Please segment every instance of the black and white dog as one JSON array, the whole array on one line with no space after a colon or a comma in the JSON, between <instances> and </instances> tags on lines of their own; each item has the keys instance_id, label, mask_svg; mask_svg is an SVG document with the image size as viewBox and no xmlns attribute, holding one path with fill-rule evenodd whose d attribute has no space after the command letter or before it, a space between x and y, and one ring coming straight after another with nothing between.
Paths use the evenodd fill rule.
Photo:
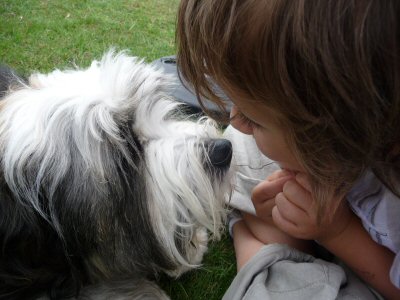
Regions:
<instances>
[{"instance_id":1,"label":"black and white dog","mask_svg":"<svg viewBox=\"0 0 400 300\"><path fill-rule=\"evenodd\" d=\"M168 97L172 79L154 67L126 54L109 52L99 62L95 61L87 68L32 75L26 83L2 68L1 85L7 87L0 103L0 244L0 299L168 299L164 292L149 280L161 272L174 276L199 265L207 248L208 232L217 239L225 222L225 202L230 190L230 163L232 154L231 143L221 138L216 123L205 117L194 123L182 112L183 106Z\"/></svg>"}]
</instances>

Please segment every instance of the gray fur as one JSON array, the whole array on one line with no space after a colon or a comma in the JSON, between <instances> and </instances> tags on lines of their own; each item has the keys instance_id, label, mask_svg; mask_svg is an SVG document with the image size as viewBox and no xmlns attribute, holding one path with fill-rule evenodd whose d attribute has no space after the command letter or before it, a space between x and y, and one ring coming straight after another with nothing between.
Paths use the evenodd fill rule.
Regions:
<instances>
[{"instance_id":1,"label":"gray fur","mask_svg":"<svg viewBox=\"0 0 400 300\"><path fill-rule=\"evenodd\" d=\"M215 124L206 117L195 124L179 113L181 105L168 97L173 81L159 70L123 53L108 52L100 62L94 61L89 68L31 75L29 82L7 92L0 105L0 147L1 157L0 190L0 239L3 250L0 260L0 298L13 299L47 297L53 299L166 299L166 295L146 278L154 279L161 271L176 276L199 265L207 246L206 228L214 238L218 238L225 220L224 199L229 191L229 165L231 154L230 143L225 146L227 163L216 166L210 157L213 153L213 145L220 135Z\"/></svg>"}]
</instances>

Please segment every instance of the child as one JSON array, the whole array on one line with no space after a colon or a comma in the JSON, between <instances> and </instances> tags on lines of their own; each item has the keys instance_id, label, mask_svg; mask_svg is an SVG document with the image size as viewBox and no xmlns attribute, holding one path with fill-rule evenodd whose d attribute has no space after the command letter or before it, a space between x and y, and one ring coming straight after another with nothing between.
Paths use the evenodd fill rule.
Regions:
<instances>
[{"instance_id":1,"label":"child","mask_svg":"<svg viewBox=\"0 0 400 300\"><path fill-rule=\"evenodd\" d=\"M279 247L275 243L286 244L306 252L310 250L304 240L315 240L350 267L357 275L387 298L400 298L400 137L400 0L360 0L311 1L299 0L229 0L183 0L180 6L177 31L178 51L178 64L182 74L192 85L199 96L224 105L213 87L213 82L217 83L234 103L231 113L231 125L243 133L252 135L261 152L278 163L281 169L256 186L251 196L258 217L247 214L232 227L239 271L235 281L238 286L245 268L257 266L257 259L266 258L266 248L270 249L269 258L274 255L271 247L276 247L292 261L311 262L289 270L303 272L302 267L325 264L293 249ZM253 295L266 296L261 288L268 280L260 279L261 285L254 286L254 275L246 287L251 286ZM272 260L269 265L260 266L257 274L263 274L262 269L270 268L270 272L283 271ZM330 270L335 270L332 265L323 265ZM339 281L338 292L343 287Z\"/></svg>"}]
</instances>

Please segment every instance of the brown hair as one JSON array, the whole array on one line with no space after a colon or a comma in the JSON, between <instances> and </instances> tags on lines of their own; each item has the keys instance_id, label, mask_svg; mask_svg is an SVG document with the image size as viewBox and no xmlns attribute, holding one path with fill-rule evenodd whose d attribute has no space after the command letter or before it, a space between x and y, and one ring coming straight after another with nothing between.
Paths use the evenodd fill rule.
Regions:
<instances>
[{"instance_id":1,"label":"brown hair","mask_svg":"<svg viewBox=\"0 0 400 300\"><path fill-rule=\"evenodd\" d=\"M394 185L399 184L400 164L400 62L399 58L400 50L400 1L394 0L295 0L183 0L180 5L177 29L178 63L181 73L193 86L201 102L203 97L222 105L221 99L214 93L212 82L217 82L224 90L232 88L248 99L259 101L277 112L288 133L286 138L294 154L310 175L320 212L326 207L327 200L334 195L343 196L369 167L394 193L399 194Z\"/></svg>"}]
</instances>

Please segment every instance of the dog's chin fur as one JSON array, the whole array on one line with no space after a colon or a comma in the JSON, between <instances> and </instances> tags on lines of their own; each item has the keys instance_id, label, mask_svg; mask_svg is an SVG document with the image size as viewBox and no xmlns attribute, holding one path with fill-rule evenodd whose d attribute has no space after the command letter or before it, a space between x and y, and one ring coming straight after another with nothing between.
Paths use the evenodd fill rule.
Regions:
<instances>
[{"instance_id":1,"label":"dog's chin fur","mask_svg":"<svg viewBox=\"0 0 400 300\"><path fill-rule=\"evenodd\" d=\"M68 298L101 299L167 299L165 293L147 279L156 277L161 271L174 276L199 265L207 248L208 232L215 238L219 238L225 217L224 205L229 189L231 147L229 143L214 150L220 134L215 123L205 117L194 123L180 111L184 107L167 96L175 81L152 66L124 53L115 54L111 51L104 56L100 62L95 61L87 68L32 75L27 83L13 79L14 83L0 103L0 145L1 157L0 180L0 235L1 247L0 270L0 299ZM212 155L221 156L221 150L227 162L216 162Z\"/></svg>"}]
</instances>

